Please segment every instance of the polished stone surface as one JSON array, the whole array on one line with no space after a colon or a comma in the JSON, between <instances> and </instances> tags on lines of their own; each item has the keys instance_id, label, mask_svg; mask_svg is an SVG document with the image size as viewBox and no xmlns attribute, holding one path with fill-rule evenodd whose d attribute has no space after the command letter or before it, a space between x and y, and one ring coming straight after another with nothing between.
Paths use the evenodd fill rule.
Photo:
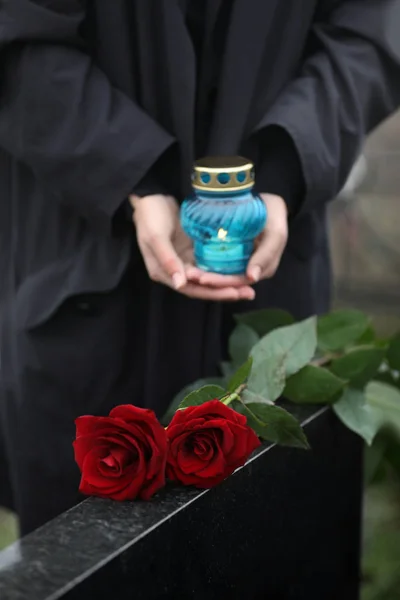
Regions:
<instances>
[{"instance_id":1,"label":"polished stone surface","mask_svg":"<svg viewBox=\"0 0 400 600\"><path fill-rule=\"evenodd\" d=\"M358 600L358 590L362 443L341 425L330 411L307 408L300 411L312 448L310 452L269 446L262 447L251 461L220 486L209 491L180 488L167 489L151 502L120 503L89 499L0 554L0 600L112 599L163 600L263 599L276 600Z\"/></svg>"}]
</instances>

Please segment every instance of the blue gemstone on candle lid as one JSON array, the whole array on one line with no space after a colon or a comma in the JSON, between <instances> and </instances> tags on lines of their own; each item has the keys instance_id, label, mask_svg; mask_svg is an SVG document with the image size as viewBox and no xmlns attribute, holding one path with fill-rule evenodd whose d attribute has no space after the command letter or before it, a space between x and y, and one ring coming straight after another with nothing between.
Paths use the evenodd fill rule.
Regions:
<instances>
[{"instance_id":1,"label":"blue gemstone on candle lid","mask_svg":"<svg viewBox=\"0 0 400 600\"><path fill-rule=\"evenodd\" d=\"M223 185L227 185L230 181L231 178L229 174L227 173L221 173L217 175L218 182Z\"/></svg>"}]
</instances>

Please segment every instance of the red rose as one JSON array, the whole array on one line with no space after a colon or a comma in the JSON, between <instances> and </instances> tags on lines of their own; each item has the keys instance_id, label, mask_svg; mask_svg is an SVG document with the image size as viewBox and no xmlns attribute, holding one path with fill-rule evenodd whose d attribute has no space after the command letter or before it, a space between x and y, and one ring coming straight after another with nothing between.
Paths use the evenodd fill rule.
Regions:
<instances>
[{"instance_id":1,"label":"red rose","mask_svg":"<svg viewBox=\"0 0 400 600\"><path fill-rule=\"evenodd\" d=\"M82 473L81 481L79 489L83 494L92 495L123 501L138 497L147 500L165 485L165 470L167 451L167 440L165 430L158 421L153 411L140 408L130 405L122 405L113 409L108 417L81 416L76 421L76 439L74 443L75 459Z\"/></svg>"},{"instance_id":2,"label":"red rose","mask_svg":"<svg viewBox=\"0 0 400 600\"><path fill-rule=\"evenodd\" d=\"M201 405L177 411L167 429L167 434L170 444L167 465L167 476L186 485L194 485L200 488L210 488L219 483L233 473L235 469L244 464L251 453L261 444L254 431L247 424L247 418L217 400L212 400Z\"/></svg>"}]
</instances>

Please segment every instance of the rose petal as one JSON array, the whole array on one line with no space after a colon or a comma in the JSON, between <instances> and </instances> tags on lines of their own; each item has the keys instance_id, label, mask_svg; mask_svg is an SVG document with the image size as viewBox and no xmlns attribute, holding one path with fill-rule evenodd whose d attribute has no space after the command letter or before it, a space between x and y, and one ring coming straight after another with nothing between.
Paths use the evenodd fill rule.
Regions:
<instances>
[{"instance_id":1,"label":"rose petal","mask_svg":"<svg viewBox=\"0 0 400 600\"><path fill-rule=\"evenodd\" d=\"M215 453L213 458L203 469L199 470L197 474L199 478L211 478L218 477L223 474L227 472L227 465L224 456L220 453Z\"/></svg>"},{"instance_id":2,"label":"rose petal","mask_svg":"<svg viewBox=\"0 0 400 600\"><path fill-rule=\"evenodd\" d=\"M139 461L140 463L139 452L135 449L128 451L124 448L112 446L109 454L107 457L99 459L98 468L101 473L106 477L116 477L120 476L126 471L128 467L137 468Z\"/></svg>"},{"instance_id":3,"label":"rose petal","mask_svg":"<svg viewBox=\"0 0 400 600\"><path fill-rule=\"evenodd\" d=\"M144 500L148 500L158 491L165 486L166 478L166 468L167 454L163 453L157 460L157 469L155 469L155 475L152 480L148 481L146 485L143 485L140 491L140 498Z\"/></svg>"},{"instance_id":4,"label":"rose petal","mask_svg":"<svg viewBox=\"0 0 400 600\"><path fill-rule=\"evenodd\" d=\"M193 446L193 451L203 462L211 460L213 456L215 450L214 445L210 439L210 435L201 434L197 434Z\"/></svg>"},{"instance_id":5,"label":"rose petal","mask_svg":"<svg viewBox=\"0 0 400 600\"><path fill-rule=\"evenodd\" d=\"M248 456L258 448L262 445L260 440L254 431L254 430L249 427L248 428L247 448L247 452Z\"/></svg>"},{"instance_id":6,"label":"rose petal","mask_svg":"<svg viewBox=\"0 0 400 600\"><path fill-rule=\"evenodd\" d=\"M189 451L182 450L177 458L177 465L182 473L187 474L192 474L197 472L204 467L204 462L196 456L193 452Z\"/></svg>"},{"instance_id":7,"label":"rose petal","mask_svg":"<svg viewBox=\"0 0 400 600\"><path fill-rule=\"evenodd\" d=\"M82 471L84 458L89 451L94 448L99 446L109 448L114 445L124 448L128 451L137 451L137 446L135 440L119 435L109 434L111 435L87 435L79 437L73 444L75 455L75 460Z\"/></svg>"},{"instance_id":8,"label":"rose petal","mask_svg":"<svg viewBox=\"0 0 400 600\"><path fill-rule=\"evenodd\" d=\"M98 461L95 452L87 455L85 462L85 467L83 471L80 490L82 493L100 495L104 497L114 498L117 494L119 499L132 499L137 496L138 492L143 484L145 477L145 473L144 469L137 468L133 477L128 470L116 479L102 476L98 469Z\"/></svg>"},{"instance_id":9,"label":"rose petal","mask_svg":"<svg viewBox=\"0 0 400 600\"><path fill-rule=\"evenodd\" d=\"M109 417L114 418L118 418L128 422L133 421L131 422L135 423L142 421L148 422L149 421L154 421L158 423L158 421L154 411L132 405L119 405L112 409L109 414Z\"/></svg>"},{"instance_id":10,"label":"rose petal","mask_svg":"<svg viewBox=\"0 0 400 600\"><path fill-rule=\"evenodd\" d=\"M171 425L182 422L188 423L193 417L196 419L204 418L209 419L216 417L222 417L226 420L230 420L236 423L245 425L247 421L246 417L238 413L218 400L211 400L199 406L189 407L176 413L171 421Z\"/></svg>"}]
</instances>

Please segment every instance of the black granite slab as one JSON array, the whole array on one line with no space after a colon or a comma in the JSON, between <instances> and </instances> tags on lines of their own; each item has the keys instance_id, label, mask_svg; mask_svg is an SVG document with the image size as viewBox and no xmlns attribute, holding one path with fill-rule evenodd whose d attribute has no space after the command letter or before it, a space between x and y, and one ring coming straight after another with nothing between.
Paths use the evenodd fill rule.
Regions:
<instances>
[{"instance_id":1,"label":"black granite slab","mask_svg":"<svg viewBox=\"0 0 400 600\"><path fill-rule=\"evenodd\" d=\"M300 411L312 448L309 452L272 446L262 447L248 464L217 488L202 492L187 488L168 488L151 502L118 503L94 499L87 500L0 554L0 600L110 599L161 600L265 599L272 600L358 600L359 566L362 442L342 426L330 410L304 409Z\"/></svg>"}]
</instances>

